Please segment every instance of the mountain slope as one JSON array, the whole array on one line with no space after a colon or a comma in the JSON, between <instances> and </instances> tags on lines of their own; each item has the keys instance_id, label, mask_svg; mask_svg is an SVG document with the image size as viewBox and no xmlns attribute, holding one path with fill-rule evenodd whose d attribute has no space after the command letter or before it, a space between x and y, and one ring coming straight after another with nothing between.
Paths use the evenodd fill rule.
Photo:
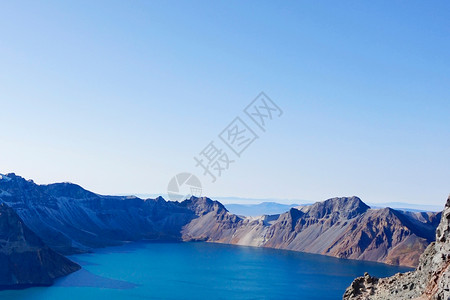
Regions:
<instances>
[{"instance_id":1,"label":"mountain slope","mask_svg":"<svg viewBox=\"0 0 450 300\"><path fill-rule=\"evenodd\" d=\"M303 207L293 208L283 214L244 218L230 213L221 203L207 198L193 198L180 202L168 202L161 198L144 200L134 197L103 196L87 191L75 184L65 183L46 185L38 185L13 174L6 174L7 180L0 180L0 202L6 203L14 209L27 225L47 244L54 249L64 254L87 251L93 248L120 244L125 241L147 240L174 241L203 241L276 248L321 254L344 258L359 259L411 266L417 265L419 255L434 238L433 233L437 225L438 215L434 213L419 213L403 212L390 209L372 210L357 197L334 198Z\"/></svg>"},{"instance_id":2,"label":"mountain slope","mask_svg":"<svg viewBox=\"0 0 450 300\"><path fill-rule=\"evenodd\" d=\"M372 210L357 197L331 199L298 209L291 208L288 212L278 215L242 219L223 210L211 212L194 220L183 228L183 240L196 240L243 245L269 247L321 254L344 258L366 260L410 266L417 265L419 256L433 239L432 233L435 229L439 218L439 214L429 213L406 213L390 209Z\"/></svg>"},{"instance_id":3,"label":"mountain slope","mask_svg":"<svg viewBox=\"0 0 450 300\"><path fill-rule=\"evenodd\" d=\"M379 279L371 276L367 273L362 277L357 278L345 292L343 299L348 300L352 299L363 300L418 299L450 299L450 195L446 203L439 226L436 231L436 242L431 243L420 257L420 261L417 270L403 274L397 274L391 277Z\"/></svg>"},{"instance_id":4,"label":"mountain slope","mask_svg":"<svg viewBox=\"0 0 450 300\"><path fill-rule=\"evenodd\" d=\"M22 288L32 286L41 286L51 285L54 279L79 270L80 266L50 249L28 228L13 210L4 204L0 204L0 289L13 288Z\"/></svg>"},{"instance_id":5,"label":"mountain slope","mask_svg":"<svg viewBox=\"0 0 450 300\"><path fill-rule=\"evenodd\" d=\"M145 200L134 197L101 196L85 190L76 184L65 183L46 185L38 185L13 174L7 174L8 181L0 180L0 200L14 209L32 231L39 235L45 243L55 250L65 254L88 251L92 248L117 245L124 241L131 241L144 239L155 240L180 240L180 229L195 216L193 212L172 202L167 202L161 198Z\"/></svg>"}]
</instances>

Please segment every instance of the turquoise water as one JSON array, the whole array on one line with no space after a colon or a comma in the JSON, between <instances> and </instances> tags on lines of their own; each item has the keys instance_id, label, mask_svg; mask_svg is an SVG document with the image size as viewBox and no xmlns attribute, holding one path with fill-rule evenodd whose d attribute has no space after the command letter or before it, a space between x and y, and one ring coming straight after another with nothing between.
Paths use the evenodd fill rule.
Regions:
<instances>
[{"instance_id":1,"label":"turquoise water","mask_svg":"<svg viewBox=\"0 0 450 300\"><path fill-rule=\"evenodd\" d=\"M75 299L79 300L102 299L114 300L133 299L322 299L341 299L343 292L356 276L361 276L366 271L378 276L389 276L395 273L410 270L406 268L389 266L375 263L338 259L324 256L279 250L204 243L133 243L125 246L101 249L95 253L72 256L71 258L84 266L82 270L59 280L52 287L0 292L0 299L66 300Z\"/></svg>"}]
</instances>

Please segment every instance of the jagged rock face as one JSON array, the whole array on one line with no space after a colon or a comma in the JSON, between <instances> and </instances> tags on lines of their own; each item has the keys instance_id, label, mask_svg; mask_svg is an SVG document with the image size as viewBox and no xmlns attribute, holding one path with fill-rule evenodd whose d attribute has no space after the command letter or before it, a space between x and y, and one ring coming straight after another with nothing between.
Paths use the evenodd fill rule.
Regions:
<instances>
[{"instance_id":1,"label":"jagged rock face","mask_svg":"<svg viewBox=\"0 0 450 300\"><path fill-rule=\"evenodd\" d=\"M360 198L356 197L344 197L340 198L332 198L327 200L327 201L315 203L315 204L311 206L307 206L301 209L305 213L312 218L319 219L323 218L327 216L335 216L342 219L350 219L354 217L358 216L366 212L370 207L363 203Z\"/></svg>"},{"instance_id":2,"label":"jagged rock face","mask_svg":"<svg viewBox=\"0 0 450 300\"><path fill-rule=\"evenodd\" d=\"M381 300L396 299L428 299L445 300L450 299L450 196L449 196L438 227L436 231L436 242L431 243L420 257L419 264L415 271L402 274L400 273L388 278L384 278L380 279L372 277L367 273L362 277L357 278L346 291L343 297L344 300L351 299L356 299L360 300L367 299Z\"/></svg>"},{"instance_id":3,"label":"jagged rock face","mask_svg":"<svg viewBox=\"0 0 450 300\"><path fill-rule=\"evenodd\" d=\"M32 286L42 286L51 285L54 279L79 270L80 266L50 249L28 228L14 211L5 204L0 204L0 289L21 288Z\"/></svg>"},{"instance_id":4,"label":"jagged rock face","mask_svg":"<svg viewBox=\"0 0 450 300\"><path fill-rule=\"evenodd\" d=\"M235 215L229 214L223 205L217 201L213 201L208 198L198 198L192 197L192 198L181 203L181 205L185 205L196 212L199 217L194 219L183 227L182 234L182 239L185 241L205 241L214 242L231 243L231 238L236 229L240 226L242 226L242 219Z\"/></svg>"},{"instance_id":5,"label":"jagged rock face","mask_svg":"<svg viewBox=\"0 0 450 300\"><path fill-rule=\"evenodd\" d=\"M93 248L116 245L124 241L132 241L144 239L155 240L180 240L182 227L196 217L194 212L182 206L178 203L168 202L161 198L144 200L134 197L103 196L87 191L75 184L65 183L46 185L38 185L13 174L7 174L8 181L0 180L0 200L13 208L32 231L42 238L47 245L61 253L66 254L89 251Z\"/></svg>"},{"instance_id":6,"label":"jagged rock face","mask_svg":"<svg viewBox=\"0 0 450 300\"><path fill-rule=\"evenodd\" d=\"M434 240L432 233L436 227L438 218L436 214L422 213L408 214L388 208L377 210L370 210L355 219L345 231L326 252L326 254L346 258L366 260L374 260L390 264L398 264L408 266L417 266L420 256L430 242Z\"/></svg>"},{"instance_id":7,"label":"jagged rock face","mask_svg":"<svg viewBox=\"0 0 450 300\"><path fill-rule=\"evenodd\" d=\"M360 259L412 266L417 265L419 255L434 238L433 234L437 225L437 215L432 213L406 213L390 209L372 210L357 197L334 198L308 206L291 209L284 214L254 218L242 218L229 213L221 203L205 198L193 198L180 202L168 202L161 198L144 200L134 197L124 197L102 196L85 190L77 185L66 183L46 185L38 185L13 174L8 174L5 180L0 180L0 200L12 207L29 227L49 246L62 253L71 253L89 250L93 248L120 244L124 241L142 240L203 241L275 248L329 255L343 258Z\"/></svg>"},{"instance_id":8,"label":"jagged rock face","mask_svg":"<svg viewBox=\"0 0 450 300\"><path fill-rule=\"evenodd\" d=\"M307 252L327 255L344 258L366 260L409 266L416 266L420 255L429 243L434 240L433 233L438 223L439 217L436 213L407 213L390 209L372 210L357 197L331 199L298 209L293 208L288 212L280 215L241 219L222 210L215 213L211 212L206 215L194 220L183 228L183 240L203 240L214 242L267 247Z\"/></svg>"}]
</instances>

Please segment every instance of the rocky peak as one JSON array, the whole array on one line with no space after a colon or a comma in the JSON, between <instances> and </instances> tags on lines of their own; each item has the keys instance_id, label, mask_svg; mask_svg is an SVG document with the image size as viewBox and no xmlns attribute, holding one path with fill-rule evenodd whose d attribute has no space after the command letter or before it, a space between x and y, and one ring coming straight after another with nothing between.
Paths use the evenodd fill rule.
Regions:
<instances>
[{"instance_id":1,"label":"rocky peak","mask_svg":"<svg viewBox=\"0 0 450 300\"><path fill-rule=\"evenodd\" d=\"M306 213L310 216L318 219L337 214L341 217L348 219L353 218L366 212L370 207L365 204L359 197L354 196L352 197L338 197L329 199L323 202L318 202L310 206L304 207L301 210Z\"/></svg>"},{"instance_id":2,"label":"rocky peak","mask_svg":"<svg viewBox=\"0 0 450 300\"><path fill-rule=\"evenodd\" d=\"M203 215L213 211L220 213L224 212L228 212L227 210L220 202L209 199L211 198L203 197L197 197L193 196L189 199L185 200L179 204L191 210L197 215Z\"/></svg>"},{"instance_id":3,"label":"rocky peak","mask_svg":"<svg viewBox=\"0 0 450 300\"><path fill-rule=\"evenodd\" d=\"M166 200L161 196L159 196L154 199L156 202L166 202Z\"/></svg>"},{"instance_id":4,"label":"rocky peak","mask_svg":"<svg viewBox=\"0 0 450 300\"><path fill-rule=\"evenodd\" d=\"M441 216L441 220L436 231L436 242L431 243L426 249L420 257L418 268L414 271L402 274L400 273L388 278L384 278L378 279L367 274L354 280L350 287L347 288L343 297L344 300L355 299L359 300L368 299L380 300L397 299L434 299L439 300L450 299L450 195Z\"/></svg>"},{"instance_id":5,"label":"rocky peak","mask_svg":"<svg viewBox=\"0 0 450 300\"><path fill-rule=\"evenodd\" d=\"M14 183L20 183L24 184L28 183L30 184L34 184L34 181L30 179L28 180L14 173L9 173L5 175L0 174L0 180L0 184L3 183L7 182Z\"/></svg>"},{"instance_id":6,"label":"rocky peak","mask_svg":"<svg viewBox=\"0 0 450 300\"><path fill-rule=\"evenodd\" d=\"M0 175L0 184L6 182L8 182L12 179L7 176L2 174L1 174Z\"/></svg>"},{"instance_id":7,"label":"rocky peak","mask_svg":"<svg viewBox=\"0 0 450 300\"><path fill-rule=\"evenodd\" d=\"M2 174L0 182L0 190L8 191L12 192L17 195L20 194L29 196L31 194L37 196L44 193L48 196L59 197L67 197L76 199L89 198L96 197L97 195L84 189L80 186L69 182L49 184L50 185L40 185L36 184L33 180L27 180L22 177L12 173L9 174L3 175Z\"/></svg>"},{"instance_id":8,"label":"rocky peak","mask_svg":"<svg viewBox=\"0 0 450 300\"><path fill-rule=\"evenodd\" d=\"M0 175L0 188L4 187L8 187L8 186L21 184L22 187L28 183L32 183L32 181L28 181L23 178L20 176L18 176L14 173L9 173L5 175L1 174Z\"/></svg>"},{"instance_id":9,"label":"rocky peak","mask_svg":"<svg viewBox=\"0 0 450 300\"><path fill-rule=\"evenodd\" d=\"M445 243L449 245L450 245L449 234L450 236L450 223L449 225L450 219L450 196L449 194L441 219L441 221L436 231L436 242L439 243Z\"/></svg>"},{"instance_id":10,"label":"rocky peak","mask_svg":"<svg viewBox=\"0 0 450 300\"><path fill-rule=\"evenodd\" d=\"M64 197L76 199L84 199L88 198L99 197L97 195L84 189L79 185L67 182L62 183L58 183L46 185L41 186L44 191L51 195L55 197Z\"/></svg>"}]
</instances>

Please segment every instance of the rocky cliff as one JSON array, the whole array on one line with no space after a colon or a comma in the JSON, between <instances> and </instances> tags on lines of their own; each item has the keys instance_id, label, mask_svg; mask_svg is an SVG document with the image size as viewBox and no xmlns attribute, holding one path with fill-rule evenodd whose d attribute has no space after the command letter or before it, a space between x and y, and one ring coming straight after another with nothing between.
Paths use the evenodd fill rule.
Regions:
<instances>
[{"instance_id":1,"label":"rocky cliff","mask_svg":"<svg viewBox=\"0 0 450 300\"><path fill-rule=\"evenodd\" d=\"M32 286L42 286L51 285L54 279L68 274L80 269L80 266L50 249L28 228L14 211L5 204L0 204L0 289L21 288Z\"/></svg>"},{"instance_id":2,"label":"rocky cliff","mask_svg":"<svg viewBox=\"0 0 450 300\"><path fill-rule=\"evenodd\" d=\"M446 300L450 299L450 195L443 211L440 223L436 231L436 241L430 244L420 258L419 265L415 271L402 274L400 273L388 278L381 279L373 277L366 273L363 277L357 278L345 292L343 299L346 300L354 299L363 300L367 299L380 300L403 299L427 299Z\"/></svg>"},{"instance_id":3,"label":"rocky cliff","mask_svg":"<svg viewBox=\"0 0 450 300\"><path fill-rule=\"evenodd\" d=\"M375 261L391 264L410 266L416 266L420 255L429 243L434 240L434 232L438 224L440 214L432 213L414 213L398 211L388 208L384 209L372 210L357 197L343 197L330 199L297 209L293 208L283 214L271 216L263 216L259 218L242 218L229 214L224 208L219 208L195 219L184 227L182 232L184 240L202 240L214 242L285 249L326 255L344 258Z\"/></svg>"},{"instance_id":4,"label":"rocky cliff","mask_svg":"<svg viewBox=\"0 0 450 300\"><path fill-rule=\"evenodd\" d=\"M176 202L168 202L161 198L144 200L134 197L103 196L88 191L75 184L67 183L62 183L46 185L39 185L14 174L6 174L6 180L0 180L0 201L5 203L15 210L29 228L39 236L48 245L62 254L70 254L89 251L94 248L117 245L124 241L149 240L164 240L177 241L181 239L181 228L196 216L194 212Z\"/></svg>"},{"instance_id":5,"label":"rocky cliff","mask_svg":"<svg viewBox=\"0 0 450 300\"><path fill-rule=\"evenodd\" d=\"M161 198L144 200L134 197L103 196L87 191L75 184L65 183L46 185L38 185L13 174L6 174L7 180L0 180L0 200L13 208L28 226L50 247L64 254L87 251L93 248L120 244L125 241L148 240L192 241L203 241L284 249L321 254L344 258L367 260L411 266L417 265L419 256L430 242L434 241L434 233L440 216L435 213L408 213L387 208L372 210L357 197L334 198L308 206L293 208L284 214L256 217L240 217L229 213L221 203L207 198L193 198L180 202L168 202Z\"/></svg>"}]
</instances>

